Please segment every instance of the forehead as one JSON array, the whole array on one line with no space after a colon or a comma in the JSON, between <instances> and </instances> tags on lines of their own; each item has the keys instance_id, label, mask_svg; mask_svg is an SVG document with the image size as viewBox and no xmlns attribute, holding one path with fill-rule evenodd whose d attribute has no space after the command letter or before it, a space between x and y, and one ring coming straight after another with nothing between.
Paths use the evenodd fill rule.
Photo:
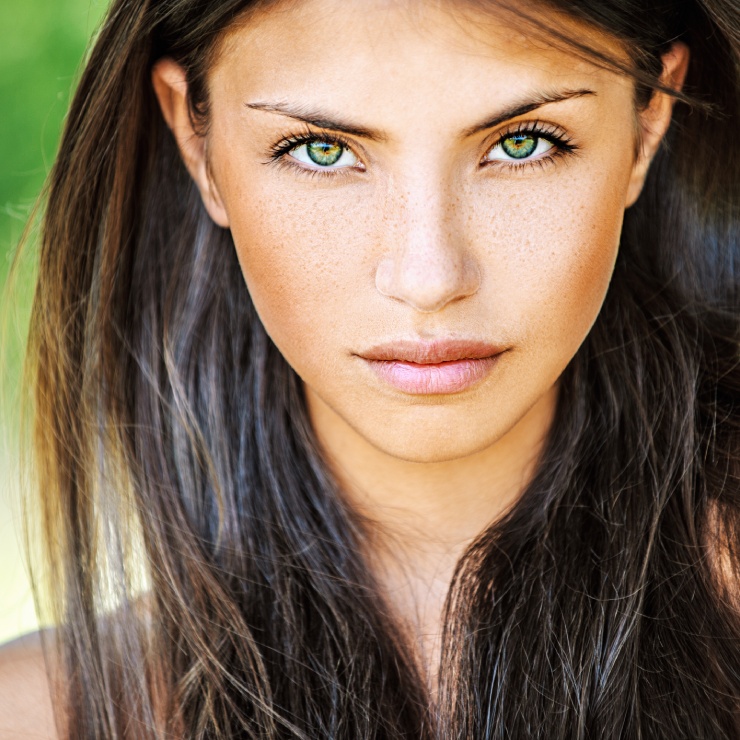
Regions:
<instances>
[{"instance_id":1,"label":"forehead","mask_svg":"<svg viewBox=\"0 0 740 740\"><path fill-rule=\"evenodd\" d=\"M542 29L553 28L614 57L626 59L626 52L615 38L597 31L583 23L534 4L520 3L505 8L492 0L477 3L435 0L286 0L268 3L244 16L226 36L211 75L213 92L229 95L291 99L309 94L313 104L331 107L339 104L384 115L384 111L427 110L431 102L451 113L458 106L514 99L534 91L614 87L631 88L631 81L594 63Z\"/></svg>"}]
</instances>

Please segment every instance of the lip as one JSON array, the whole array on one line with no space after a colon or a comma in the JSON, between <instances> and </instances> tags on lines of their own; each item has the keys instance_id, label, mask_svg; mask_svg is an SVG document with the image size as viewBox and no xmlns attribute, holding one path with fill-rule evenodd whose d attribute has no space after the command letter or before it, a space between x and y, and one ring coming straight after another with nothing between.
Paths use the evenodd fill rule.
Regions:
<instances>
[{"instance_id":1,"label":"lip","mask_svg":"<svg viewBox=\"0 0 740 740\"><path fill-rule=\"evenodd\" d=\"M458 393L468 389L482 380L492 369L505 348L480 341L451 339L449 340L421 341L401 340L378 345L358 354L382 381L405 393L417 395L432 395Z\"/></svg>"}]
</instances>

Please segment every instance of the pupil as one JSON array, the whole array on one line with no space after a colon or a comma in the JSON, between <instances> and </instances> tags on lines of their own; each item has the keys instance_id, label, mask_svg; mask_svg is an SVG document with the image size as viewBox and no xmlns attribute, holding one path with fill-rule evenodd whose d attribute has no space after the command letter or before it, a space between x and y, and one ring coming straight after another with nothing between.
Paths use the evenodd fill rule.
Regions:
<instances>
[{"instance_id":1,"label":"pupil","mask_svg":"<svg viewBox=\"0 0 740 740\"><path fill-rule=\"evenodd\" d=\"M312 142L307 145L307 152L310 159L318 165L327 166L335 164L341 156L343 150L342 146L336 143L322 142Z\"/></svg>"},{"instance_id":2,"label":"pupil","mask_svg":"<svg viewBox=\"0 0 740 740\"><path fill-rule=\"evenodd\" d=\"M535 150L538 143L538 139L530 135L514 135L508 137L502 141L502 147L506 154L514 158L524 158L530 156Z\"/></svg>"}]
</instances>

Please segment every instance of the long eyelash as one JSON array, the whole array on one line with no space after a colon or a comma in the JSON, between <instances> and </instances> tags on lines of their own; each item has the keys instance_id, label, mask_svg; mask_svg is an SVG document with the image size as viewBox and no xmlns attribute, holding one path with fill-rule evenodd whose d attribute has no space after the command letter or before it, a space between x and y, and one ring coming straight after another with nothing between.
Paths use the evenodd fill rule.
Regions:
<instances>
[{"instance_id":1,"label":"long eyelash","mask_svg":"<svg viewBox=\"0 0 740 740\"><path fill-rule=\"evenodd\" d=\"M499 133L495 142L488 147L487 152L491 150L502 143L507 138L518 135L531 136L544 139L553 144L553 151L546 156L531 160L512 161L490 160L483 162L482 166L493 166L520 169L533 166L544 167L561 157L576 153L580 149L560 128L552 124L537 120L533 122L523 122L515 124Z\"/></svg>"},{"instance_id":2,"label":"long eyelash","mask_svg":"<svg viewBox=\"0 0 740 740\"><path fill-rule=\"evenodd\" d=\"M527 135L543 138L553 144L553 150L547 156L532 160L512 161L490 160L483 162L482 166L492 166L519 169L535 166L544 167L561 157L576 153L580 149L562 130L552 124L539 121L524 122L513 125L499 134L495 142L487 148L487 152L499 145L507 138L519 135ZM328 131L313 131L307 127L305 132L286 136L268 149L269 163L295 170L310 177L334 177L346 175L351 168L309 168L290 161L287 156L293 148L315 141L328 141L336 143L353 152L350 142L341 135Z\"/></svg>"},{"instance_id":3,"label":"long eyelash","mask_svg":"<svg viewBox=\"0 0 740 740\"><path fill-rule=\"evenodd\" d=\"M333 132L318 130L320 131L311 131L308 127L304 133L288 135L269 148L268 153L269 158L268 162L274 164L279 167L283 167L298 171L310 177L318 177L327 176L336 177L348 173L345 171L352 168L345 167L333 169L327 168L309 168L290 161L287 156L291 150L301 145L315 141L325 141L336 143L349 150L354 151L348 141L343 137Z\"/></svg>"}]
</instances>

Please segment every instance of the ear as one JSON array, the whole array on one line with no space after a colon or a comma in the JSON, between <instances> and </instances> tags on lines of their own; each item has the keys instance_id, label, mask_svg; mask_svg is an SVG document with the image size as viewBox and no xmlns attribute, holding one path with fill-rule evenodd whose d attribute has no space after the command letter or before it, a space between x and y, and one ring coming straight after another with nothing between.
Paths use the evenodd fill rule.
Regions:
<instances>
[{"instance_id":1,"label":"ear","mask_svg":"<svg viewBox=\"0 0 740 740\"><path fill-rule=\"evenodd\" d=\"M228 215L209 170L206 148L206 137L196 131L193 126L188 103L188 90L185 70L171 58L163 58L154 65L152 72L152 82L163 116L175 139L185 165L199 189L205 208L215 223L224 228L229 228Z\"/></svg>"},{"instance_id":2,"label":"ear","mask_svg":"<svg viewBox=\"0 0 740 740\"><path fill-rule=\"evenodd\" d=\"M638 113L638 132L640 139L640 150L635 162L629 184L626 207L631 206L637 199L642 189L650 165L670 124L675 97L660 91L656 91L647 107ZM682 42L674 42L670 48L662 57L663 69L660 80L663 86L677 91L681 90L687 73L690 55L688 47Z\"/></svg>"}]
</instances>

